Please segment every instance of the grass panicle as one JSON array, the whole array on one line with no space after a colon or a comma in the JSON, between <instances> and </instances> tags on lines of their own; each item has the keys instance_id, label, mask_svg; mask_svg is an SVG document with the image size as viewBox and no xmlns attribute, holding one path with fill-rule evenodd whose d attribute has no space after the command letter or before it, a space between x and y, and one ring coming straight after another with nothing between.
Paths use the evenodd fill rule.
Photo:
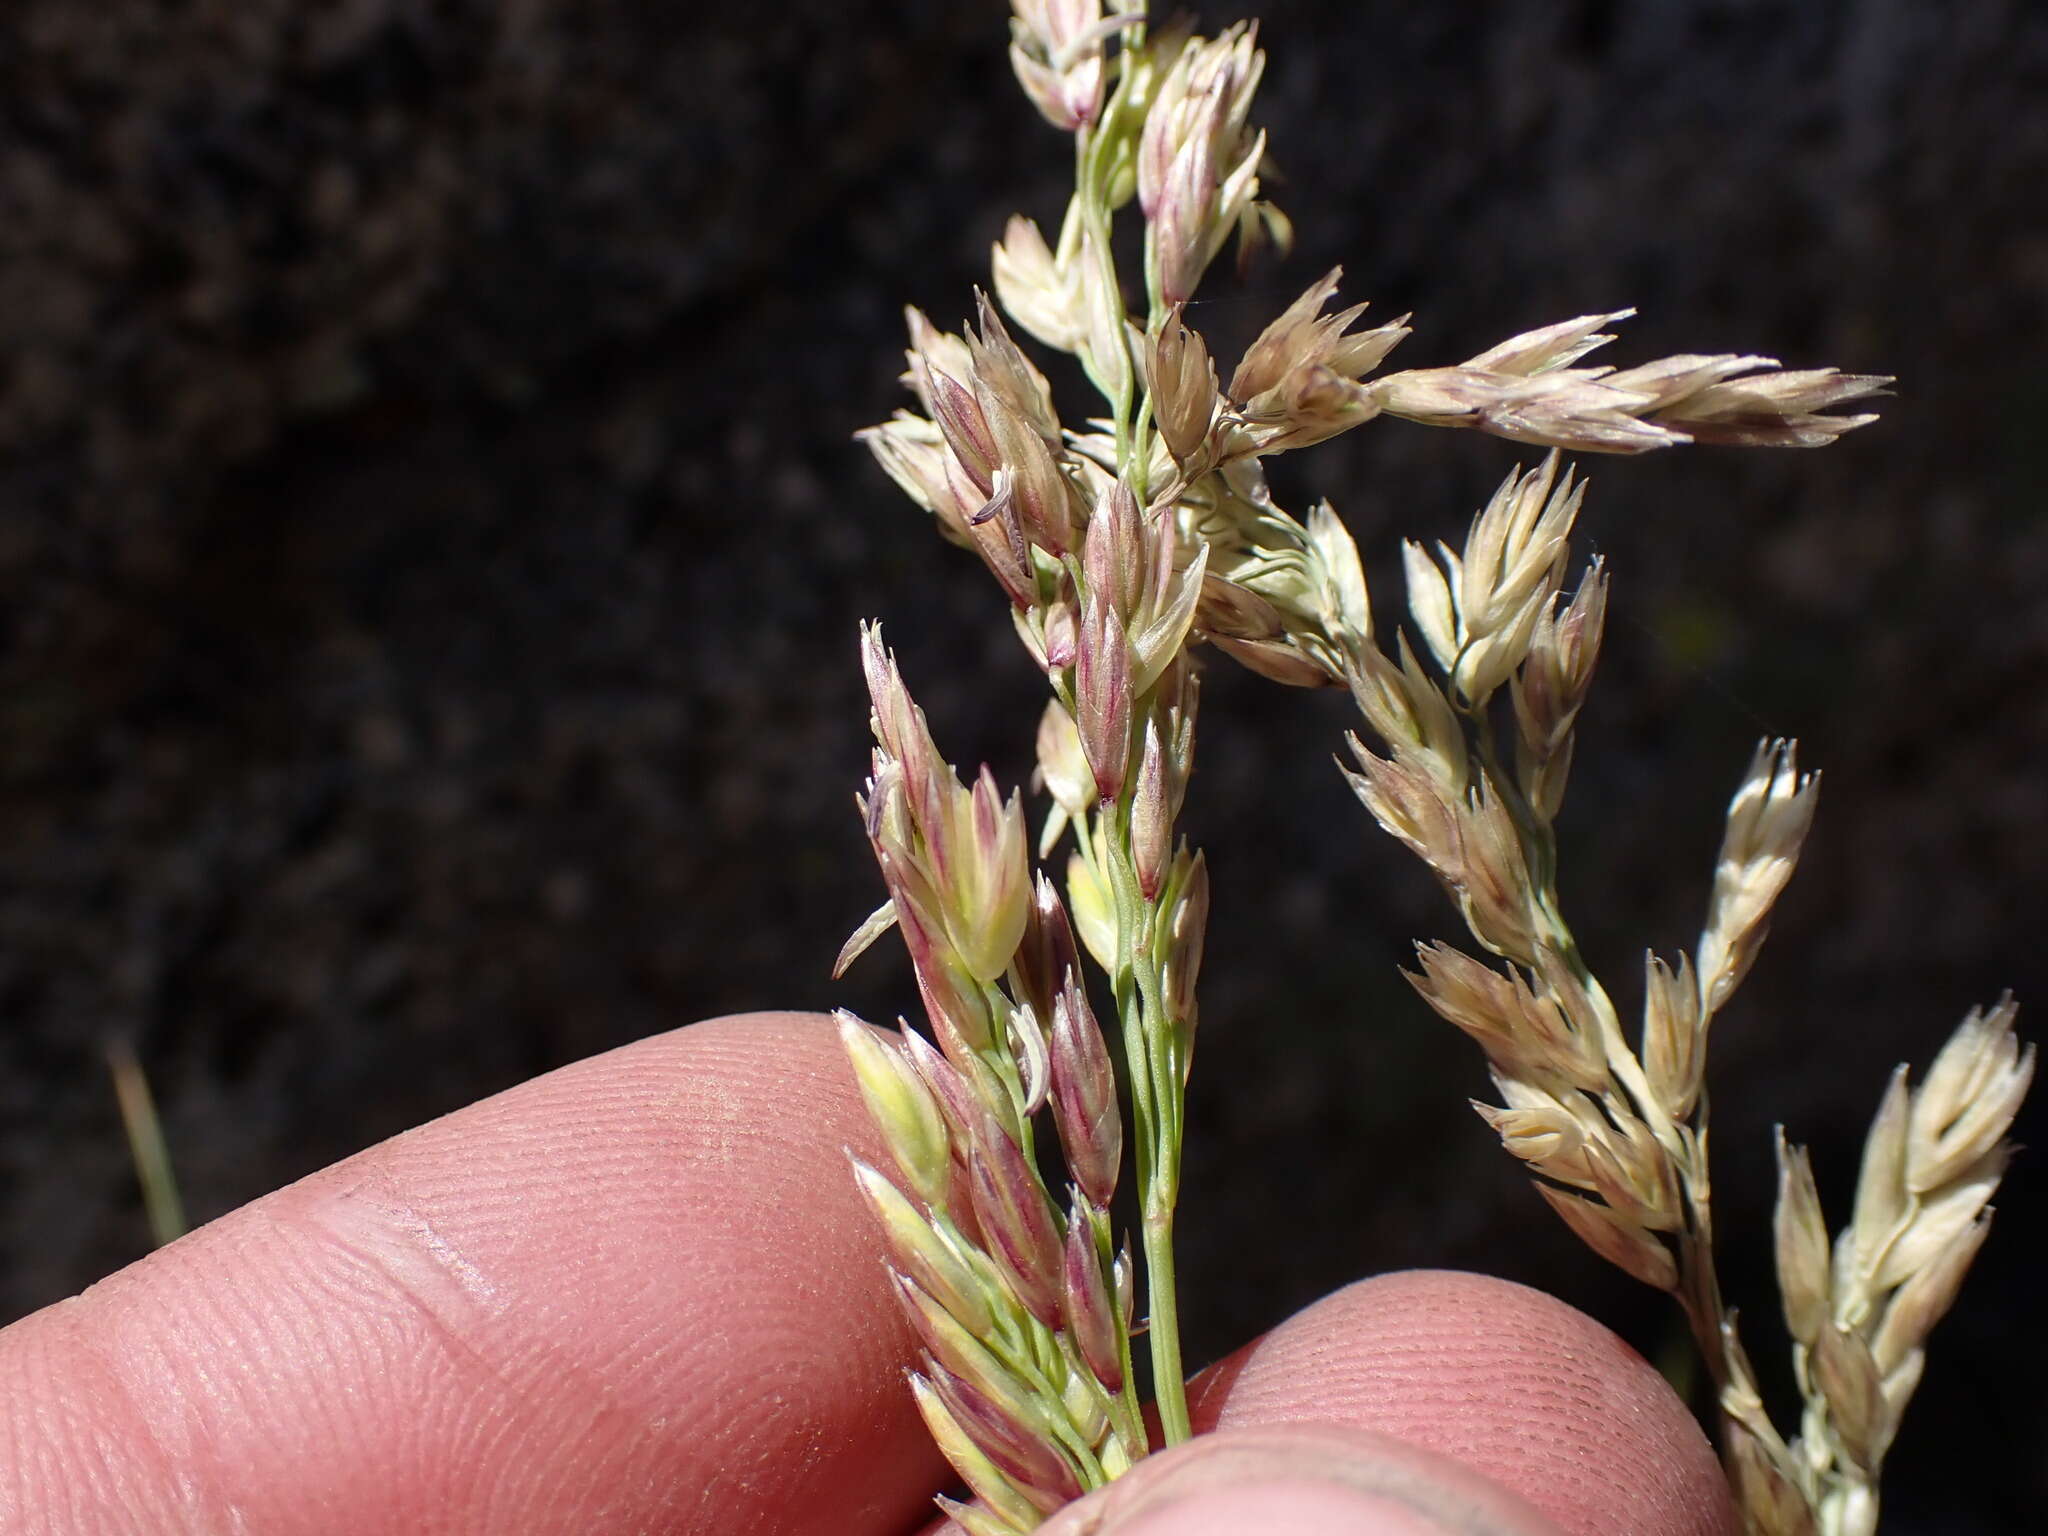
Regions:
<instances>
[{"instance_id":1,"label":"grass panicle","mask_svg":"<svg viewBox=\"0 0 2048 1536\"><path fill-rule=\"evenodd\" d=\"M1485 958L1428 942L1410 979L1426 1003L1482 1047L1500 1102L1475 1106L1555 1210L1598 1253L1681 1303L1719 1395L1725 1459L1752 1531L1861 1536L1875 1528L1877 1475L1939 1319L1980 1244L2034 1056L2015 1042L2011 1000L1967 1018L1918 1089L1896 1077L1873 1125L1851 1224L1830 1242L1804 1152L1781 1143L1777 1254L1805 1419L1789 1441L1771 1425L1715 1272L1704 1078L1709 1028L1752 966L1813 817L1818 788L1789 741L1762 742L1730 806L1701 933L1691 954L1646 957L1639 1022L1629 1021L1576 943L1559 894L1556 826L1600 649L1611 578L1597 559L1570 585L1570 539L1587 489L1560 451L1627 455L1691 444L1822 447L1876 418L1836 409L1871 399L1891 380L1740 353L1684 354L1623 368L1587 363L1627 308L1539 326L1454 365L1383 371L1414 317L1364 325L1364 303L1336 307L1341 268L1308 285L1225 371L1186 306L1226 247L1287 249L1293 224L1261 194L1266 141L1253 116L1266 58L1250 22L1201 38L1187 22L1151 26L1142 0L1014 0L1010 60L1029 102L1072 143L1075 188L1056 227L1013 215L992 252L991 287L957 333L908 310L907 408L860 434L884 471L990 574L1050 697L1036 729L1040 861L1066 844L1064 895L1030 860L1020 796L946 766L876 628L862 631L877 748L860 807L889 898L848 940L840 968L893 925L909 948L932 1040L842 1020L846 1046L896 1171L855 1170L887 1241L899 1296L927 1349L915 1400L976 1502L943 1504L972 1536L1013 1536L1150 1451L1132 1346L1144 1334L1162 1444L1187 1438L1172 1235L1209 889L1208 864L1174 831L1193 767L1201 645L1277 683L1348 689L1363 722L1346 774L1370 816L1434 872ZM1263 461L1386 418L1480 431L1551 450L1505 479L1456 547L1403 545L1410 633L1377 634L1358 549L1327 502L1296 517L1273 499ZM1074 361L1100 399L1071 418L1010 328ZM1109 1214L1129 1154L1142 1266ZM1070 1183L1062 1199L1046 1182L1037 1139L1049 1123Z\"/></svg>"}]
</instances>

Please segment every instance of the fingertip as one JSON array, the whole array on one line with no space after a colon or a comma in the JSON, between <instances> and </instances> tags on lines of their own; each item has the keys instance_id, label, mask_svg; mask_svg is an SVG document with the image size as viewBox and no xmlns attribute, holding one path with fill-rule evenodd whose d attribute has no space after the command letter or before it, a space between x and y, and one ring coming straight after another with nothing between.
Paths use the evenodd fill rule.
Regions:
<instances>
[{"instance_id":1,"label":"fingertip","mask_svg":"<svg viewBox=\"0 0 2048 1536\"><path fill-rule=\"evenodd\" d=\"M1391 1498L1313 1482L1278 1480L1229 1488L1105 1529L1121 1536L1242 1536L1254 1530L1265 1536L1470 1536Z\"/></svg>"},{"instance_id":2,"label":"fingertip","mask_svg":"<svg viewBox=\"0 0 2048 1536\"><path fill-rule=\"evenodd\" d=\"M1379 1431L1454 1459L1523 1496L1570 1532L1629 1532L1634 1536L1729 1536L1738 1528L1724 1478L1694 1418L1652 1368L1611 1332L1554 1297L1492 1277L1446 1272L1405 1272L1360 1282L1321 1301L1197 1378L1190 1404L1200 1429L1323 1421Z\"/></svg>"}]
</instances>

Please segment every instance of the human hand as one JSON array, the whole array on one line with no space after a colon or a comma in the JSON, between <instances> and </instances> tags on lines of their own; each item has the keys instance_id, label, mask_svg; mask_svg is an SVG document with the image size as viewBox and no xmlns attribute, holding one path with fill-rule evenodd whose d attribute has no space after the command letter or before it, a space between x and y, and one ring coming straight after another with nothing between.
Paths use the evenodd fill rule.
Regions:
<instances>
[{"instance_id":1,"label":"human hand","mask_svg":"<svg viewBox=\"0 0 2048 1536\"><path fill-rule=\"evenodd\" d=\"M71 1299L0 1332L0 1528L10 1533L411 1533L899 1536L923 1528L946 1474L900 1380L915 1347L882 1280L879 1243L847 1173L842 1148L881 1158L828 1020L784 1013L711 1021L576 1064L384 1143L233 1213ZM1713 1536L1735 1530L1727 1496L1704 1439L1655 1373L1603 1328L1546 1296L1479 1276L1414 1273L1365 1282L1314 1306L1204 1375L1192 1391L1198 1425L1219 1430L1140 1468L1045 1526L1045 1536L1205 1536L1210 1533Z\"/></svg>"}]
</instances>

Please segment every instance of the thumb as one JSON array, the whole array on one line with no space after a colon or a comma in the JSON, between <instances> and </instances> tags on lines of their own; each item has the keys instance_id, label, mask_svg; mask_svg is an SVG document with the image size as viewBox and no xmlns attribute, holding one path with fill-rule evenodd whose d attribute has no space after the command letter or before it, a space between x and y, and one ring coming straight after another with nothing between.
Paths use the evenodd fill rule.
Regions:
<instances>
[{"instance_id":1,"label":"thumb","mask_svg":"<svg viewBox=\"0 0 2048 1536\"><path fill-rule=\"evenodd\" d=\"M1524 1500L1450 1458L1372 1431L1334 1425L1298 1424L1216 1432L1145 1461L1094 1497L1072 1505L1041 1529L1041 1536L1237 1536L1252 1530L1267 1536L1562 1536L1561 1528Z\"/></svg>"}]
</instances>

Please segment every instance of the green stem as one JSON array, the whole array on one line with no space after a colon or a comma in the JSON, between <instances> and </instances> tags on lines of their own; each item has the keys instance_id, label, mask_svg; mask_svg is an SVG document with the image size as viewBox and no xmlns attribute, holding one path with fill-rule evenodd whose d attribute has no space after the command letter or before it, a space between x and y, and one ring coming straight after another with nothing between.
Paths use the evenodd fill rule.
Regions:
<instances>
[{"instance_id":1,"label":"green stem","mask_svg":"<svg viewBox=\"0 0 2048 1536\"><path fill-rule=\"evenodd\" d=\"M1151 1183L1146 1187L1143 1229L1147 1261L1150 1333L1156 1392L1164 1441L1169 1446L1183 1442L1192 1434L1186 1400L1177 1303L1177 1275L1172 1234L1181 1176L1184 1105L1177 1022L1167 1015L1160 967L1156 952L1158 909L1149 903L1142 910L1156 941L1138 969L1138 981L1147 1021L1148 1069L1151 1073L1159 1145Z\"/></svg>"},{"instance_id":2,"label":"green stem","mask_svg":"<svg viewBox=\"0 0 2048 1536\"><path fill-rule=\"evenodd\" d=\"M1053 1436L1079 1467L1085 1486L1092 1489L1104 1485L1108 1480L1096 1451L1063 1411L1048 1414ZM1044 1401L1053 1404L1061 1403L1063 1382L1056 1380L1033 1355L1025 1355L1006 1359L998 1353L998 1358ZM1059 1352L1056 1341L1040 1327L1035 1342L1046 1351L1064 1376L1068 1363Z\"/></svg>"},{"instance_id":3,"label":"green stem","mask_svg":"<svg viewBox=\"0 0 2048 1536\"><path fill-rule=\"evenodd\" d=\"M1170 1202L1155 1211L1147 1210L1142 1230L1147 1266L1148 1336L1154 1376L1156 1401L1164 1446L1169 1447L1185 1442L1192 1436L1179 1336L1176 1275L1172 1231L1173 1210ZM1173 1175L1177 1183L1177 1155Z\"/></svg>"},{"instance_id":4,"label":"green stem","mask_svg":"<svg viewBox=\"0 0 2048 1536\"><path fill-rule=\"evenodd\" d=\"M1133 1355L1129 1333L1119 1326L1117 1333L1123 1380L1121 1390L1107 1399L1107 1409L1114 1430L1133 1462L1147 1452L1147 1438L1133 1365ZM1105 1275L1110 1274L1114 1251L1110 1211L1092 1207L1086 1218L1090 1224L1090 1234ZM1112 1306L1118 1306L1112 1284Z\"/></svg>"},{"instance_id":5,"label":"green stem","mask_svg":"<svg viewBox=\"0 0 2048 1536\"><path fill-rule=\"evenodd\" d=\"M1149 1349L1155 1398L1165 1446L1180 1444L1191 1437L1178 1323L1177 1278L1172 1235L1181 1168L1181 1091L1173 1024L1164 1011L1153 939L1158 910L1141 895L1129 850L1127 799L1116 808L1120 836L1107 842L1108 868L1117 913L1119 954L1115 985L1136 1122Z\"/></svg>"},{"instance_id":6,"label":"green stem","mask_svg":"<svg viewBox=\"0 0 2048 1536\"><path fill-rule=\"evenodd\" d=\"M1191 1436L1180 1347L1172 1220L1180 1180L1182 1103L1176 1026L1164 1010L1159 962L1154 950L1158 911L1139 891L1130 840L1129 787L1118 802L1098 811L1100 836L1086 853L1110 882L1117 922L1117 955L1112 980L1132 1104L1153 1387L1165 1445L1180 1444ZM1121 288L1111 243L1111 212L1094 134L1084 129L1077 137L1076 194L1060 237L1063 251L1074 236L1073 222L1084 228L1103 290L1123 322ZM1111 407L1118 474L1143 502L1148 494L1146 445L1151 408L1120 339L1116 359L1097 359L1109 377L1095 380ZM1155 334L1162 317L1157 293L1150 294L1149 331Z\"/></svg>"},{"instance_id":7,"label":"green stem","mask_svg":"<svg viewBox=\"0 0 2048 1536\"><path fill-rule=\"evenodd\" d=\"M1092 150L1094 136L1085 128L1077 137L1077 195L1082 219L1098 267L1104 295L1116 301L1120 331L1123 319L1120 281L1111 244L1111 214L1096 174ZM1111 407L1119 475L1129 478L1135 457L1132 429L1132 409L1136 390L1127 349L1123 349L1120 334L1114 378L1096 380L1098 389ZM1096 359L1104 369L1110 368L1110 358Z\"/></svg>"}]
</instances>

